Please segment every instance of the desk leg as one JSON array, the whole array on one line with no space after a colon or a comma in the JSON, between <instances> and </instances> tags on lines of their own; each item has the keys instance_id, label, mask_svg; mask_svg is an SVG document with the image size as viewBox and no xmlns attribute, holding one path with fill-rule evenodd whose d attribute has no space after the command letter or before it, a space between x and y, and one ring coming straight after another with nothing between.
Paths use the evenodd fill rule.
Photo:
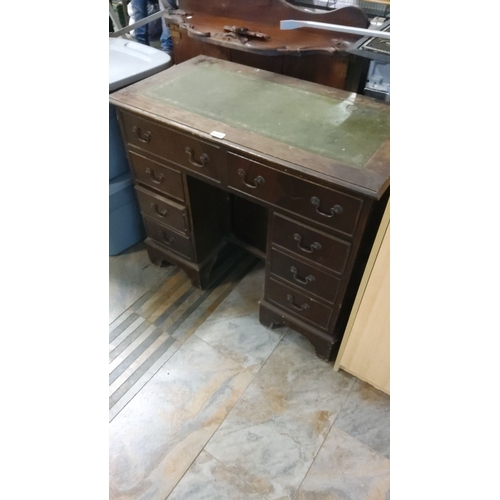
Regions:
<instances>
[{"instance_id":1,"label":"desk leg","mask_svg":"<svg viewBox=\"0 0 500 500\"><path fill-rule=\"evenodd\" d=\"M208 262L204 263L203 267L199 269L195 269L188 267L183 267L183 270L187 273L190 278L193 285L203 290L208 289L211 282L210 275L215 263L217 259L217 254L215 254Z\"/></svg>"},{"instance_id":2,"label":"desk leg","mask_svg":"<svg viewBox=\"0 0 500 500\"><path fill-rule=\"evenodd\" d=\"M159 267L166 267L175 264L169 260L165 258L165 253L160 250L152 246L152 245L148 238L145 242L149 258L152 263Z\"/></svg>"},{"instance_id":3,"label":"desk leg","mask_svg":"<svg viewBox=\"0 0 500 500\"><path fill-rule=\"evenodd\" d=\"M305 336L311 343L314 347L317 356L326 361L331 361L337 354L339 343L334 340L331 336L311 326L309 326L269 303L264 299L260 301L259 316L259 320L265 327L274 328L281 326L285 326L289 327Z\"/></svg>"},{"instance_id":4,"label":"desk leg","mask_svg":"<svg viewBox=\"0 0 500 500\"><path fill-rule=\"evenodd\" d=\"M189 277L194 286L201 289L207 289L211 283L210 275L218 256L218 251L212 254L200 264L194 264L172 254L168 253L164 250L158 247L155 242L148 238L145 242L149 258L152 263L160 267L165 267L169 265L175 265L181 268Z\"/></svg>"},{"instance_id":5,"label":"desk leg","mask_svg":"<svg viewBox=\"0 0 500 500\"><path fill-rule=\"evenodd\" d=\"M270 309L264 303L264 301L260 301L259 318L260 323L269 328L273 329L285 325L285 321L284 316Z\"/></svg>"}]
</instances>

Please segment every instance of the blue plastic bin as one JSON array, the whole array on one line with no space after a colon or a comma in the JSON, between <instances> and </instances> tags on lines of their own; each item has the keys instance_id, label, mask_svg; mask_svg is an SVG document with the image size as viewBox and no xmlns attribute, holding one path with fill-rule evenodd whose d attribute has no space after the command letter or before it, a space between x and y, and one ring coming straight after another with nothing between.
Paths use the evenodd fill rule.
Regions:
<instances>
[{"instance_id":1,"label":"blue plastic bin","mask_svg":"<svg viewBox=\"0 0 500 500\"><path fill-rule=\"evenodd\" d=\"M143 224L132 183L131 172L125 150L116 114L116 108L109 103L109 180L110 184L109 213L109 255L116 255L145 238L145 232ZM161 50L122 38L109 38L109 92L111 93L170 67L172 63L171 57Z\"/></svg>"},{"instance_id":2,"label":"blue plastic bin","mask_svg":"<svg viewBox=\"0 0 500 500\"><path fill-rule=\"evenodd\" d=\"M109 256L116 255L145 238L145 231L137 200L135 195L131 173L126 173L117 177L110 181L109 186Z\"/></svg>"},{"instance_id":3,"label":"blue plastic bin","mask_svg":"<svg viewBox=\"0 0 500 500\"><path fill-rule=\"evenodd\" d=\"M116 107L110 103L109 106L109 180L113 179L125 173L130 172L130 170L120 130L116 114Z\"/></svg>"}]
</instances>

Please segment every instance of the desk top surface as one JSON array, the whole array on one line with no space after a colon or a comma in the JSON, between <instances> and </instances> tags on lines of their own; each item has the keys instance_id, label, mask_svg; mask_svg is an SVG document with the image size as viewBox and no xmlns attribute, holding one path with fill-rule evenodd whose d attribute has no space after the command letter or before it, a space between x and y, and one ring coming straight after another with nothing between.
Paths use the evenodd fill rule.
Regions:
<instances>
[{"instance_id":1,"label":"desk top surface","mask_svg":"<svg viewBox=\"0 0 500 500\"><path fill-rule=\"evenodd\" d=\"M353 183L381 195L388 183L389 163L390 109L387 105L359 95L212 58L199 56L110 95L110 100L113 104L133 110L137 108L159 120L173 121L209 134L216 131L226 134L222 140L296 164L324 175L341 178L348 183Z\"/></svg>"}]
</instances>

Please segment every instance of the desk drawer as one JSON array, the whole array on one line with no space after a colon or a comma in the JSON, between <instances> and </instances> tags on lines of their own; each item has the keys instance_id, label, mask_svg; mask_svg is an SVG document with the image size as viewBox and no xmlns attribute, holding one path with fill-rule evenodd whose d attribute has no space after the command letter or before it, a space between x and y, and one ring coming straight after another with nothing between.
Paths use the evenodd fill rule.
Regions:
<instances>
[{"instance_id":1,"label":"desk drawer","mask_svg":"<svg viewBox=\"0 0 500 500\"><path fill-rule=\"evenodd\" d=\"M168 228L147 217L143 217L147 231L147 236L159 243L167 249L175 252L189 259L193 259L193 252L192 243L190 238Z\"/></svg>"},{"instance_id":2,"label":"desk drawer","mask_svg":"<svg viewBox=\"0 0 500 500\"><path fill-rule=\"evenodd\" d=\"M316 268L282 253L275 249L271 249L270 268L272 274L303 290L304 293L315 295L332 304L335 302L340 284L340 279L325 273Z\"/></svg>"},{"instance_id":3,"label":"desk drawer","mask_svg":"<svg viewBox=\"0 0 500 500\"><path fill-rule=\"evenodd\" d=\"M271 278L268 283L267 299L271 302L284 309L296 316L325 330L327 329L331 319L333 311L332 309L321 304L316 300L305 295L276 281Z\"/></svg>"},{"instance_id":4,"label":"desk drawer","mask_svg":"<svg viewBox=\"0 0 500 500\"><path fill-rule=\"evenodd\" d=\"M313 229L297 222L275 213L273 217L272 240L273 245L278 245L302 257L334 271L340 275L344 272L347 262L351 246L349 243L321 232Z\"/></svg>"},{"instance_id":5,"label":"desk drawer","mask_svg":"<svg viewBox=\"0 0 500 500\"><path fill-rule=\"evenodd\" d=\"M256 199L268 202L296 213L348 235L353 235L357 225L363 204L363 200L339 191L323 187L313 183L276 170L263 164L235 154L228 151L227 156L228 188L232 190L250 195Z\"/></svg>"},{"instance_id":6,"label":"desk drawer","mask_svg":"<svg viewBox=\"0 0 500 500\"><path fill-rule=\"evenodd\" d=\"M123 113L122 118L127 142L143 150L154 154L197 173L202 176L210 178L220 182L221 176L220 169L220 150L218 146L200 140L192 136L188 136L136 116Z\"/></svg>"},{"instance_id":7,"label":"desk drawer","mask_svg":"<svg viewBox=\"0 0 500 500\"><path fill-rule=\"evenodd\" d=\"M188 221L188 216L186 208L159 195L153 193L139 186L135 186L140 206L141 212L145 215L155 220L160 223L168 226L181 232L186 232L189 230Z\"/></svg>"},{"instance_id":8,"label":"desk drawer","mask_svg":"<svg viewBox=\"0 0 500 500\"><path fill-rule=\"evenodd\" d=\"M144 185L168 195L176 199L184 202L185 200L183 185L183 181L181 172L148 159L129 150L129 157L131 162L134 175L137 181Z\"/></svg>"}]
</instances>

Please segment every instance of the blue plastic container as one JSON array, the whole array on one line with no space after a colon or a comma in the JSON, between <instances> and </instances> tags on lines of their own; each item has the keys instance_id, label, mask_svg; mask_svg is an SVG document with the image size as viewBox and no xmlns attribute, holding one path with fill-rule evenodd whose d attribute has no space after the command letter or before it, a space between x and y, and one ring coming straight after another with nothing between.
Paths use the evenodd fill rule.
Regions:
<instances>
[{"instance_id":1,"label":"blue plastic container","mask_svg":"<svg viewBox=\"0 0 500 500\"><path fill-rule=\"evenodd\" d=\"M130 172L128 161L125 150L120 130L116 114L116 107L109 103L109 180L113 179L125 173Z\"/></svg>"},{"instance_id":2,"label":"blue plastic container","mask_svg":"<svg viewBox=\"0 0 500 500\"><path fill-rule=\"evenodd\" d=\"M109 184L109 256L116 255L145 238L145 230L135 194L133 184L131 173L125 173L111 180Z\"/></svg>"},{"instance_id":3,"label":"blue plastic container","mask_svg":"<svg viewBox=\"0 0 500 500\"><path fill-rule=\"evenodd\" d=\"M109 214L109 255L117 255L145 238L145 231L132 184L131 173L116 115L116 108L110 104L109 109L109 179L110 183ZM155 48L122 38L109 38L109 92L111 93L143 79L167 68L173 64L169 55Z\"/></svg>"}]
</instances>

